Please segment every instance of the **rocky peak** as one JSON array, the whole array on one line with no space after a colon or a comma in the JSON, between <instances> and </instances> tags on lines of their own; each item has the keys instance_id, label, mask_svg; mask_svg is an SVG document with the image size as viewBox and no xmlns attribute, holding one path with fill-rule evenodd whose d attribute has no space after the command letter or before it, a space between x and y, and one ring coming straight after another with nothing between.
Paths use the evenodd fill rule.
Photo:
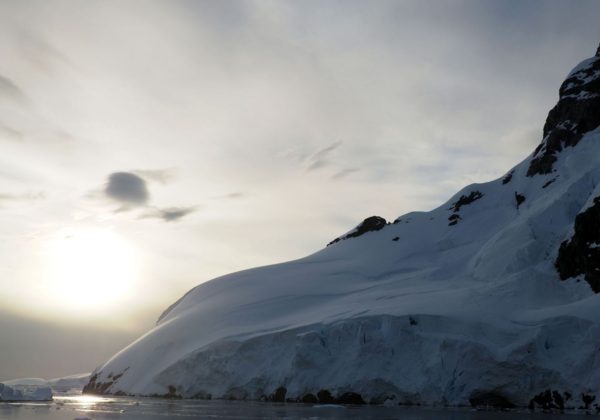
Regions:
<instances>
[{"instance_id":1,"label":"rocky peak","mask_svg":"<svg viewBox=\"0 0 600 420\"><path fill-rule=\"evenodd\" d=\"M596 57L600 57L600 44L597 50L595 55Z\"/></svg>"},{"instance_id":2,"label":"rocky peak","mask_svg":"<svg viewBox=\"0 0 600 420\"><path fill-rule=\"evenodd\" d=\"M340 241L355 237L361 236L365 233L373 231L377 231L383 229L388 223L384 218L377 216L371 216L364 220L350 232L331 241L327 246L331 245Z\"/></svg>"},{"instance_id":3,"label":"rocky peak","mask_svg":"<svg viewBox=\"0 0 600 420\"><path fill-rule=\"evenodd\" d=\"M600 46L595 56L579 64L569 75L560 88L559 92L560 98L557 104L549 113L543 131L544 139L534 152L534 156L528 169L527 176L541 175L550 173L554 171L554 163L557 159L557 155L566 147L573 147L580 141L584 134L600 126Z\"/></svg>"}]
</instances>

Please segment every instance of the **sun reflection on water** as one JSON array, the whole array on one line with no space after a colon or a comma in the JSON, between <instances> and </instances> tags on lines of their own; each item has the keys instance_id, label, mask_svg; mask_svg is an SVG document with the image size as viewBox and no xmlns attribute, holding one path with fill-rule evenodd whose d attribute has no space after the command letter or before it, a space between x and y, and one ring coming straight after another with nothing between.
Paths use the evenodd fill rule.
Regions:
<instances>
[{"instance_id":1,"label":"sun reflection on water","mask_svg":"<svg viewBox=\"0 0 600 420\"><path fill-rule=\"evenodd\" d=\"M95 406L95 405L99 403L106 402L107 400L106 398L90 395L82 395L74 398L75 403L83 408L91 408Z\"/></svg>"},{"instance_id":2,"label":"sun reflection on water","mask_svg":"<svg viewBox=\"0 0 600 420\"><path fill-rule=\"evenodd\" d=\"M97 409L99 405L112 403L112 399L104 397L91 395L69 395L71 396L59 397L55 396L54 400L57 404L62 406L67 405L78 409L87 410L92 410Z\"/></svg>"}]
</instances>

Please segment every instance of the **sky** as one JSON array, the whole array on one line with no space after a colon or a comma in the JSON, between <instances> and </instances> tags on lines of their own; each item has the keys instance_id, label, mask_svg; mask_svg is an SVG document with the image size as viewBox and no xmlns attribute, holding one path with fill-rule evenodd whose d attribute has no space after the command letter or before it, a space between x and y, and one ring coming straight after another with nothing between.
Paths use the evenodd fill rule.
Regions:
<instances>
[{"instance_id":1,"label":"sky","mask_svg":"<svg viewBox=\"0 0 600 420\"><path fill-rule=\"evenodd\" d=\"M150 328L164 309L194 285L237 270L299 258L314 252L370 215L392 220L408 211L435 209L466 184L497 179L529 154L540 141L546 114L558 99L558 87L573 66L595 53L600 37L598 1L457 0L453 1L250 1L15 1L0 1L0 347L0 380L18 377L52 377L90 371Z\"/></svg>"}]
</instances>

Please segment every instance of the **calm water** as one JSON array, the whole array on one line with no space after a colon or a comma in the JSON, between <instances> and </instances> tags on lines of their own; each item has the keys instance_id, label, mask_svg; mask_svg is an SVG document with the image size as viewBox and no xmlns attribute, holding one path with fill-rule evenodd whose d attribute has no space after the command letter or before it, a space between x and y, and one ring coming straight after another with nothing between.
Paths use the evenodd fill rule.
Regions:
<instances>
[{"instance_id":1,"label":"calm water","mask_svg":"<svg viewBox=\"0 0 600 420\"><path fill-rule=\"evenodd\" d=\"M370 407L315 406L300 404L278 404L243 402L214 401L165 400L146 398L135 398L123 397L105 398L86 396L74 396L62 397L58 396L53 402L43 403L0 403L0 418L5 419L30 420L119 419L135 419L164 420L169 418L192 419L254 419L258 418L297 419L388 419L423 420L499 420L574 419L572 414L560 414L548 415L525 412L484 412L469 410L452 410L396 407Z\"/></svg>"}]
</instances>

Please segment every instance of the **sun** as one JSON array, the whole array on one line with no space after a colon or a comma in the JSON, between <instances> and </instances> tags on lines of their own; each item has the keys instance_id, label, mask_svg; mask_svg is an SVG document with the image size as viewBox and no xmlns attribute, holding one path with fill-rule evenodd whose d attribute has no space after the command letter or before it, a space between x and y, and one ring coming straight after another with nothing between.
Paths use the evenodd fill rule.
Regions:
<instances>
[{"instance_id":1,"label":"sun","mask_svg":"<svg viewBox=\"0 0 600 420\"><path fill-rule=\"evenodd\" d=\"M138 275L138 259L134 247L121 236L109 229L78 228L62 231L55 235L50 241L48 249L49 265L47 280L47 286L55 303L59 305L64 309L76 309L84 307L89 310L102 307L112 306L126 299L131 292L134 283Z\"/></svg>"}]
</instances>

